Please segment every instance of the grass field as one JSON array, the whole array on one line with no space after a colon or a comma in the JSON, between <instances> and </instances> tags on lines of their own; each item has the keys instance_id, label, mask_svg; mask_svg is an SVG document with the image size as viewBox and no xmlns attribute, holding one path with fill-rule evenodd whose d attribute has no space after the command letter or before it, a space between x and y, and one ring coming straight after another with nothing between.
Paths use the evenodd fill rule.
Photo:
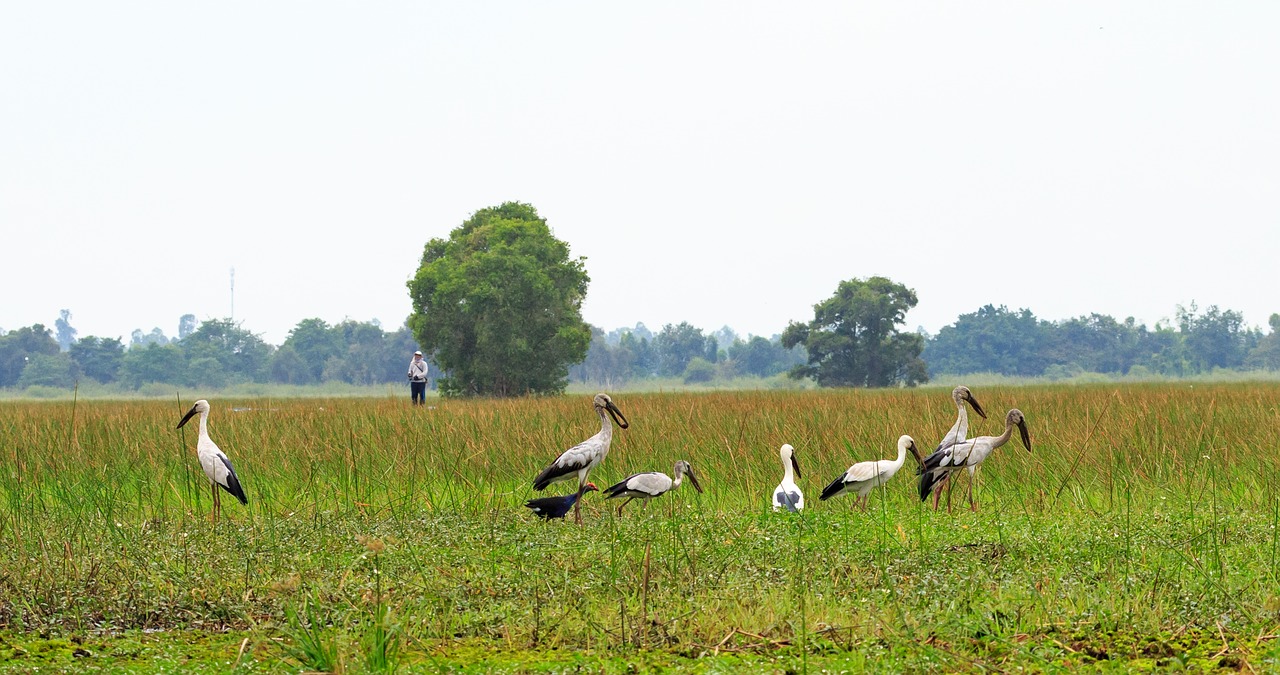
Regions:
<instances>
[{"instance_id":1,"label":"grass field","mask_svg":"<svg viewBox=\"0 0 1280 675\"><path fill-rule=\"evenodd\" d=\"M592 493L584 505L584 524L536 522L522 506L536 472L564 449L599 430L587 395L507 401L443 401L414 410L401 398L211 400L210 434L233 460L251 501L247 508L224 497L224 520L209 524L209 487L195 459L195 428L173 429L192 401L0 403L0 671L264 672L280 670L510 672L634 672L663 667L697 672L1024 671L1189 669L1265 672L1280 669L1280 498L1280 384L975 387L992 419L972 421L970 435L998 434L1010 406L1026 412L1035 450L1029 455L1015 441L996 451L979 473L979 513L967 512L960 480L953 515L923 507L915 496L913 461L860 513L847 498L818 502L821 488L854 461L893 457L898 434L912 434L927 453L955 419L949 387L914 390L621 394L614 399L631 422L592 479L603 487L636 471L669 470L676 459L690 460L707 493L685 487L645 508L633 503L619 518ZM808 507L801 517L768 512L768 496L782 475L776 449L785 442L796 446Z\"/></svg>"}]
</instances>

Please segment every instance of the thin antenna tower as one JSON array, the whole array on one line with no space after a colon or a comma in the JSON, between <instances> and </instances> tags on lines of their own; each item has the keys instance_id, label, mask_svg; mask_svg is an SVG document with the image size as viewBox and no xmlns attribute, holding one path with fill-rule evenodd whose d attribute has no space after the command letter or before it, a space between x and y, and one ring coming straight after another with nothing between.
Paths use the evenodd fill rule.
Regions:
<instances>
[{"instance_id":1,"label":"thin antenna tower","mask_svg":"<svg viewBox=\"0 0 1280 675\"><path fill-rule=\"evenodd\" d=\"M235 267L230 267L230 286L231 304L230 317L231 321L234 321L234 299L235 277Z\"/></svg>"}]
</instances>

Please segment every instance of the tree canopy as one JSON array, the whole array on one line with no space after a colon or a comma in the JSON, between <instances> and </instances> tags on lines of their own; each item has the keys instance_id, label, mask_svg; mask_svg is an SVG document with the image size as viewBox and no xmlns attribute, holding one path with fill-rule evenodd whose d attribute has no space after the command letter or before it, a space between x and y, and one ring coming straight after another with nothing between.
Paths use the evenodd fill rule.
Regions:
<instances>
[{"instance_id":1,"label":"tree canopy","mask_svg":"<svg viewBox=\"0 0 1280 675\"><path fill-rule=\"evenodd\" d=\"M918 303L915 292L884 277L876 276L864 280L856 279L841 282L832 297L814 306L814 319L807 323L791 322L782 335L782 345L788 349L803 344L808 353L808 363L791 369L793 378L812 377L820 386L883 387L902 383L910 386L927 381L927 371L920 355L924 345L923 337L917 334L900 332L897 327L904 323L906 313Z\"/></svg>"},{"instance_id":2,"label":"tree canopy","mask_svg":"<svg viewBox=\"0 0 1280 675\"><path fill-rule=\"evenodd\" d=\"M444 239L433 239L426 244L420 267L407 285L414 309L407 322L421 345L432 353L434 360L447 374L438 381L441 394L511 396L532 393L559 393L565 389L569 367L585 359L592 335L580 312L589 281L582 258L570 258L568 244L556 238L532 205L511 202L479 211Z\"/></svg>"}]
</instances>

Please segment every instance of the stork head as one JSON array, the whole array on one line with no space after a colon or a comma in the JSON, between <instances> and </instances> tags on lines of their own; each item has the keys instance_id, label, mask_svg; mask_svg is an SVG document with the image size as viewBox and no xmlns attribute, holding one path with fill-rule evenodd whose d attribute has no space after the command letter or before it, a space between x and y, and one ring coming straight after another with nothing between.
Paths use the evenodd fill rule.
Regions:
<instances>
[{"instance_id":1,"label":"stork head","mask_svg":"<svg viewBox=\"0 0 1280 675\"><path fill-rule=\"evenodd\" d=\"M898 447L900 451L909 451L915 458L920 465L923 466L924 462L921 456L913 438L908 435L901 435L898 441Z\"/></svg>"},{"instance_id":2,"label":"stork head","mask_svg":"<svg viewBox=\"0 0 1280 675\"><path fill-rule=\"evenodd\" d=\"M603 393L598 393L594 398L594 406L597 411L607 410L610 415L613 419L621 428L626 429L629 425L625 417L607 394Z\"/></svg>"},{"instance_id":3,"label":"stork head","mask_svg":"<svg viewBox=\"0 0 1280 675\"><path fill-rule=\"evenodd\" d=\"M196 401L192 407L179 422L176 428L182 428L191 418L197 414L208 414L210 407L206 400L201 399Z\"/></svg>"},{"instance_id":4,"label":"stork head","mask_svg":"<svg viewBox=\"0 0 1280 675\"><path fill-rule=\"evenodd\" d=\"M785 468L785 466L789 463L793 470L796 478L801 478L801 472L799 468L797 460L794 453L794 448L789 444L783 444L780 449L780 456Z\"/></svg>"},{"instance_id":5,"label":"stork head","mask_svg":"<svg viewBox=\"0 0 1280 675\"><path fill-rule=\"evenodd\" d=\"M1007 413L1006 422L1006 426L1018 426L1021 441L1026 450L1030 453L1032 448L1027 427L1023 413L1017 409L1012 409Z\"/></svg>"},{"instance_id":6,"label":"stork head","mask_svg":"<svg viewBox=\"0 0 1280 675\"><path fill-rule=\"evenodd\" d=\"M959 385L953 391L953 398L959 406L966 402L971 406L976 413L984 419L988 418L986 414L967 386Z\"/></svg>"},{"instance_id":7,"label":"stork head","mask_svg":"<svg viewBox=\"0 0 1280 675\"><path fill-rule=\"evenodd\" d=\"M598 491L599 489L594 483L588 482L583 487L582 491L584 494L588 492L594 491Z\"/></svg>"},{"instance_id":8,"label":"stork head","mask_svg":"<svg viewBox=\"0 0 1280 675\"><path fill-rule=\"evenodd\" d=\"M685 460L680 460L675 463L674 472L677 477L686 476L689 478L694 487L699 493L704 492L692 470L690 463Z\"/></svg>"}]
</instances>

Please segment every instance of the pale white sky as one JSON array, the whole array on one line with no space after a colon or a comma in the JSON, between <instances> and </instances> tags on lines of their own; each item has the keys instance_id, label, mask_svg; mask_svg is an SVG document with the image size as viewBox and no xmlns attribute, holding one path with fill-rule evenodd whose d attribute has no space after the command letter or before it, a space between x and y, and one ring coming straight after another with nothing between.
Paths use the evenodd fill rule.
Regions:
<instances>
[{"instance_id":1,"label":"pale white sky","mask_svg":"<svg viewBox=\"0 0 1280 675\"><path fill-rule=\"evenodd\" d=\"M236 268L235 320L277 345L302 318L378 320L391 330L411 311L405 286L429 238L444 237L477 209L512 200L532 203L586 265L592 280L583 318L607 330L641 321L653 329L686 320L710 332L726 324L743 334L771 335L803 319L845 279L882 274L915 289L921 301L906 322L933 332L989 302L1056 320L1095 311L1152 324L1191 302L1243 311L1247 324L1263 326L1280 305L1274 286L1280 242L1280 2L874 2L758 3L732 2L593 2L358 3L298 2L5 3L0 9L0 328L52 323L67 307L80 334L116 337L157 326L173 337L182 313L204 320L230 314L229 268Z\"/></svg>"}]
</instances>

